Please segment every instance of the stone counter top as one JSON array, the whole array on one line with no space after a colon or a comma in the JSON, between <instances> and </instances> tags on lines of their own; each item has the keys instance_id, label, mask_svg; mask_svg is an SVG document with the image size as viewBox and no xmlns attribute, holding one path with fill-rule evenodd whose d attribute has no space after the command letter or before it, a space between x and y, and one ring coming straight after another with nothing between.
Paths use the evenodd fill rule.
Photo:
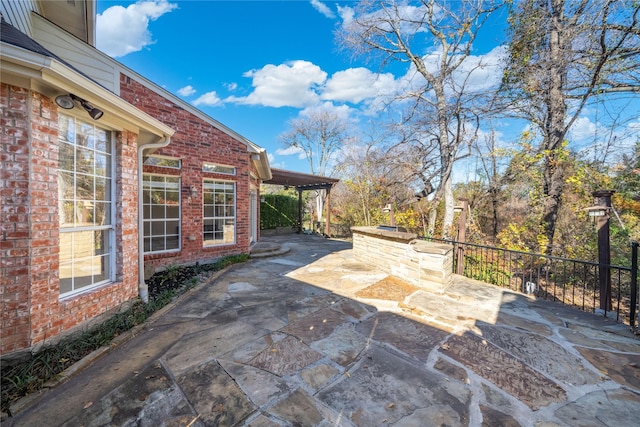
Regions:
<instances>
[{"instance_id":1,"label":"stone counter top","mask_svg":"<svg viewBox=\"0 0 640 427\"><path fill-rule=\"evenodd\" d=\"M395 240L400 241L408 242L417 238L419 236L415 233L386 230L371 226L357 226L355 227L351 227L352 233L359 233L377 237Z\"/></svg>"}]
</instances>

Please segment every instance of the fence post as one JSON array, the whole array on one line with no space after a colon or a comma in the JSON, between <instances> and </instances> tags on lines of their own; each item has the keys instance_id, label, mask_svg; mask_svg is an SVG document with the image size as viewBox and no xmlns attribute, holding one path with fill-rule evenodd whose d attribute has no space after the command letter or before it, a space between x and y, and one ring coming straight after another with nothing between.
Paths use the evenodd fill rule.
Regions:
<instances>
[{"instance_id":1,"label":"fence post","mask_svg":"<svg viewBox=\"0 0 640 427\"><path fill-rule=\"evenodd\" d=\"M464 275L464 252L465 248L464 244L466 240L466 222L468 206L468 200L461 197L462 206L453 208L455 212L460 208L460 213L458 229L458 234L456 239L458 243L457 250L457 269L456 273L459 275Z\"/></svg>"},{"instance_id":2,"label":"fence post","mask_svg":"<svg viewBox=\"0 0 640 427\"><path fill-rule=\"evenodd\" d=\"M636 319L638 290L637 284L638 262L638 250L639 242L635 241L636 242L632 242L632 248L631 271L631 286L630 319L630 326L632 330L636 330L635 323Z\"/></svg>"},{"instance_id":3,"label":"fence post","mask_svg":"<svg viewBox=\"0 0 640 427\"><path fill-rule=\"evenodd\" d=\"M610 242L609 213L611 209L611 197L614 191L604 190L592 192L592 194L596 201L596 206L590 208L590 214L597 216L598 242L599 282L600 292L600 308L605 314L612 309L611 292L610 252Z\"/></svg>"}]
</instances>

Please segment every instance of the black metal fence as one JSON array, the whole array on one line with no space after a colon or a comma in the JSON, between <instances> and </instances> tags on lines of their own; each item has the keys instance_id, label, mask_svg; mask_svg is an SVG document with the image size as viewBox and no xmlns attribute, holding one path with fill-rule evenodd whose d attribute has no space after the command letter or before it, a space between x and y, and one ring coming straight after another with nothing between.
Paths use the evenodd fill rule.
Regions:
<instances>
[{"instance_id":1,"label":"black metal fence","mask_svg":"<svg viewBox=\"0 0 640 427\"><path fill-rule=\"evenodd\" d=\"M599 272L601 267L598 263L517 251L449 240L426 238L433 241L451 244L454 248L454 260L453 271L468 277L520 292L569 305L588 312L599 312L608 317L615 317L617 321L623 322L635 329L638 310L638 291L637 286L638 260L638 242L631 244L632 258L632 267L608 265L602 266L609 269L610 277L609 289L604 292L610 295L605 306L601 309Z\"/></svg>"}]
</instances>

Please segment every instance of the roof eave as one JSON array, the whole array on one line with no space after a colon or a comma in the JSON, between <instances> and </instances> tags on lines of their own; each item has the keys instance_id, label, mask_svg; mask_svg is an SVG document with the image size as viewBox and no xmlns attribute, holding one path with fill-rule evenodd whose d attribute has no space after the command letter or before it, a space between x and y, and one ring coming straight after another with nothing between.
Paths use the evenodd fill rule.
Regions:
<instances>
[{"instance_id":1,"label":"roof eave","mask_svg":"<svg viewBox=\"0 0 640 427\"><path fill-rule=\"evenodd\" d=\"M72 93L85 99L95 106L118 117L126 122L126 126L134 130L142 129L151 134L162 137L173 136L175 130L125 101L115 94L54 58L27 50L5 42L0 42L0 58L2 62L3 74L11 73L28 78L31 83L30 89L38 90L47 96L53 97L58 94Z\"/></svg>"}]
</instances>

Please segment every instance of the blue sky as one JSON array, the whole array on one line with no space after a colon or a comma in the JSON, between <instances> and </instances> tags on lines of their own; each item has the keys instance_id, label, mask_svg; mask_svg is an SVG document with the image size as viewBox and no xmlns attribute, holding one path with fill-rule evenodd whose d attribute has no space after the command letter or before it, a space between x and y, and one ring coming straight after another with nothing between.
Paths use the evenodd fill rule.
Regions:
<instances>
[{"instance_id":1,"label":"blue sky","mask_svg":"<svg viewBox=\"0 0 640 427\"><path fill-rule=\"evenodd\" d=\"M285 149L277 137L288 129L287 121L316 108L332 109L356 122L364 117L375 117L378 98L394 92L411 71L407 65L397 63L379 73L376 64L368 64L338 49L333 32L348 19L355 1L283 0L228 1L206 0L177 1L161 0L133 1L111 0L98 0L97 47L120 62L193 105L268 151L272 167L308 172L310 168L297 152ZM491 65L475 77L479 88L500 79L500 60L504 54L504 16L496 16L490 26L485 26L479 42L474 47L474 59ZM577 123L573 130L574 139L592 140L596 127L594 117L587 112ZM504 124L499 136L505 140L513 141L523 129L523 124ZM640 119L636 119L636 126L640 130Z\"/></svg>"}]
</instances>

